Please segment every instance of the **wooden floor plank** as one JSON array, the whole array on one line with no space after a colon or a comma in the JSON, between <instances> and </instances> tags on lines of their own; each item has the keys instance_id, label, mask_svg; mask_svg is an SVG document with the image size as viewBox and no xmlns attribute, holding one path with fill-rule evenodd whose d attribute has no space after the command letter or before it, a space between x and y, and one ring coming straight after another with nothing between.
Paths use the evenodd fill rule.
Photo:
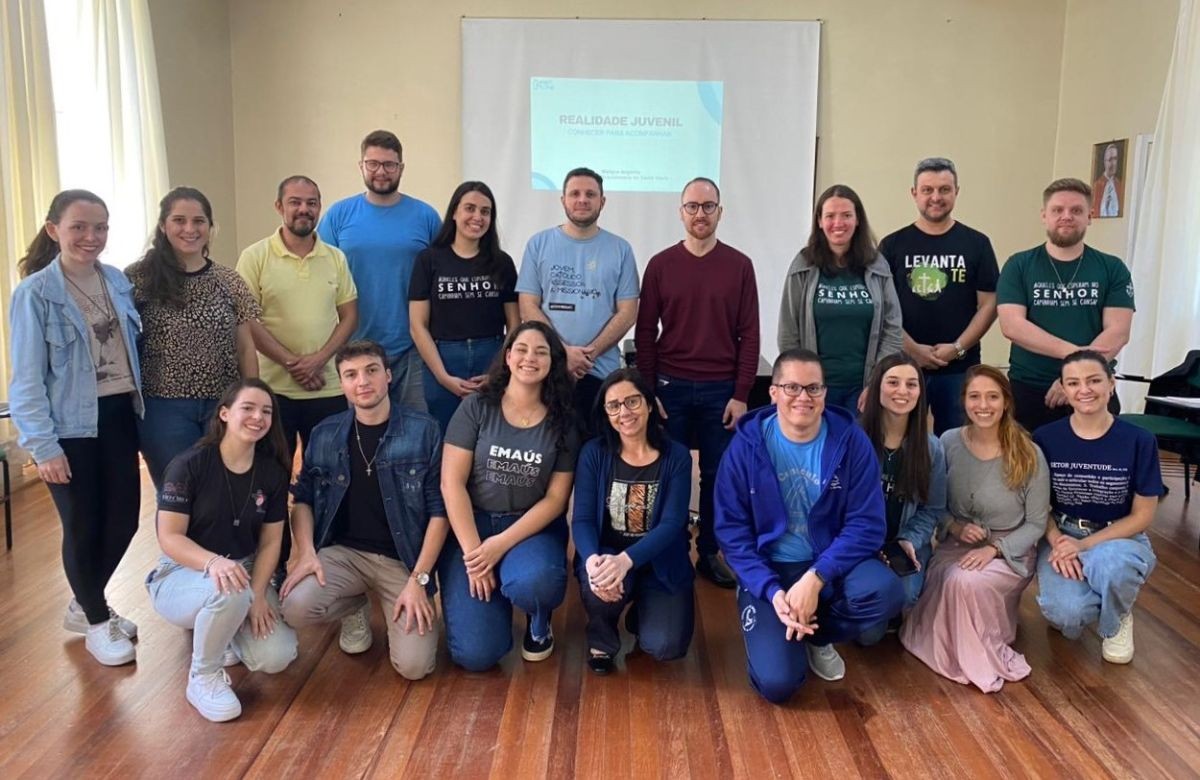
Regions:
<instances>
[{"instance_id":1,"label":"wooden floor plank","mask_svg":"<svg viewBox=\"0 0 1200 780\"><path fill-rule=\"evenodd\" d=\"M387 658L381 612L372 615L377 644L360 656L347 656L338 649L336 625L303 629L298 661L274 677L230 669L245 714L228 724L207 724L184 699L191 633L170 626L153 612L141 581L158 558L147 480L140 529L109 590L110 601L139 625L138 664L110 670L94 663L79 637L62 631L61 619L70 594L59 564L60 527L45 488L36 483L13 496L16 548L0 557L0 777L121 777L169 774L203 778L318 777L591 778L948 777L1200 777L1200 496L1194 508L1183 505L1181 484L1163 501L1150 534L1159 562L1135 610L1137 658L1125 668L1105 663L1094 631L1072 642L1045 624L1036 606L1036 584L1022 598L1017 646L1034 668L1031 676L992 695L937 677L889 636L873 648L842 645L848 676L837 684L813 680L786 706L763 702L748 685L740 624L733 593L697 582L697 633L686 657L666 664L630 651L634 639L626 635L616 674L601 679L587 671L583 613L575 581L553 621L557 650L545 663L525 664L516 649L525 618L514 616L514 650L499 669L476 675L452 667L443 646L435 675L413 684L396 675Z\"/></svg>"}]
</instances>

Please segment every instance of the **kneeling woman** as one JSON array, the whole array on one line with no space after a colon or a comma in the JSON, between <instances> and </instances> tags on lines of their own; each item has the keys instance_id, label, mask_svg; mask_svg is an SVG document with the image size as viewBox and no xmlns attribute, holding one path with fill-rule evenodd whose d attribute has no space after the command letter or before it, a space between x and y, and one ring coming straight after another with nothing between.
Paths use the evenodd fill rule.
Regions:
<instances>
[{"instance_id":1,"label":"kneeling woman","mask_svg":"<svg viewBox=\"0 0 1200 780\"><path fill-rule=\"evenodd\" d=\"M626 624L637 633L640 648L658 660L676 659L686 654L694 628L693 569L690 563L687 527L691 485L691 457L686 447L665 437L650 387L636 370L620 369L607 376L598 393L607 422L596 420L600 436L583 446L577 468L572 526L576 551L575 565L588 622L589 669L601 675L610 673L621 645L618 622L627 605L633 610Z\"/></svg>"},{"instance_id":2,"label":"kneeling woman","mask_svg":"<svg viewBox=\"0 0 1200 780\"><path fill-rule=\"evenodd\" d=\"M879 458L886 511L887 533L881 554L885 563L895 571L904 587L905 610L913 609L922 591L926 569L932 553L932 536L946 509L946 468L944 451L940 440L929 432L925 380L916 361L902 352L883 357L872 371L860 421ZM862 633L859 643L870 645L878 642L886 632L887 622Z\"/></svg>"},{"instance_id":3,"label":"kneeling woman","mask_svg":"<svg viewBox=\"0 0 1200 780\"><path fill-rule=\"evenodd\" d=\"M158 502L157 533L164 557L146 579L154 610L175 625L194 630L192 663L186 693L188 701L207 719L220 722L239 717L242 708L223 667L241 661L250 671L281 672L298 655L295 631L281 621L278 597L270 583L280 551L283 523L287 514L288 463L275 397L266 384L256 379L241 379L226 389L205 437L168 464Z\"/></svg>"},{"instance_id":4,"label":"kneeling woman","mask_svg":"<svg viewBox=\"0 0 1200 780\"><path fill-rule=\"evenodd\" d=\"M455 540L448 540L438 565L448 646L452 661L471 671L484 671L499 662L512 647L512 606L528 613L521 656L528 661L542 661L554 651L550 614L565 598L567 525L564 513L569 499L578 445L572 388L562 342L547 324L531 320L513 330L479 390L462 401L447 427L442 464L442 491Z\"/></svg>"},{"instance_id":5,"label":"kneeling woman","mask_svg":"<svg viewBox=\"0 0 1200 780\"><path fill-rule=\"evenodd\" d=\"M1115 388L1111 366L1101 353L1083 349L1068 356L1061 367L1062 386L1073 411L1070 417L1039 428L1034 437L1050 465L1052 518L1038 556L1039 604L1045 618L1069 638L1078 638L1084 626L1097 622L1105 661L1120 664L1131 662L1134 653L1132 609L1135 599L1157 561L1144 530L1152 523L1162 486L1157 444L1153 434L1115 418L1106 408Z\"/></svg>"},{"instance_id":6,"label":"kneeling woman","mask_svg":"<svg viewBox=\"0 0 1200 780\"><path fill-rule=\"evenodd\" d=\"M986 693L999 690L1005 681L1023 680L1031 671L1023 656L1010 646L1016 635L1018 607L1021 595L1032 579L1036 544L1046 527L1049 498L1049 480L1045 459L1024 430L1015 422L1012 392L1006 376L988 365L975 365L966 372L963 399L969 424L942 434L948 470L949 536L938 547L929 566L925 591L900 631L900 639L906 648L939 674L962 684L973 684Z\"/></svg>"}]
</instances>

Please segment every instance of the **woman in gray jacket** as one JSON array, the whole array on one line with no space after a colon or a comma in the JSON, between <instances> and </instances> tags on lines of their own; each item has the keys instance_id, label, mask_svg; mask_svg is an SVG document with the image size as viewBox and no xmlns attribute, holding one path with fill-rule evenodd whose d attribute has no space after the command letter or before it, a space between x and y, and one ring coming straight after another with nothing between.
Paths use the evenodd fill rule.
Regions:
<instances>
[{"instance_id":1,"label":"woman in gray jacket","mask_svg":"<svg viewBox=\"0 0 1200 780\"><path fill-rule=\"evenodd\" d=\"M860 197L846 185L834 185L822 193L817 202L807 245L795 256L784 281L777 343L781 352L798 347L814 350L821 356L828 386L827 401L854 410L870 373L881 357L902 351L902 324L900 307L887 260L878 253Z\"/></svg>"}]
</instances>

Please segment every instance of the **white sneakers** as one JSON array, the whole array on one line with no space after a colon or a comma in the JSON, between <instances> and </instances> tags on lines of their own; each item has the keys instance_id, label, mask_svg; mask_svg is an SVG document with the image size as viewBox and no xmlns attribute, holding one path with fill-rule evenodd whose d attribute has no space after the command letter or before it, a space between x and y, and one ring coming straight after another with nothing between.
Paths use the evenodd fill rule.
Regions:
<instances>
[{"instance_id":1,"label":"white sneakers","mask_svg":"<svg viewBox=\"0 0 1200 780\"><path fill-rule=\"evenodd\" d=\"M211 674L191 674L186 691L186 698L204 718L214 722L223 722L237 718L242 712L241 704L231 687L231 679L223 669Z\"/></svg>"},{"instance_id":2,"label":"white sneakers","mask_svg":"<svg viewBox=\"0 0 1200 780\"><path fill-rule=\"evenodd\" d=\"M86 628L85 647L99 663L108 666L119 666L135 661L136 651L130 639L122 632L117 619L113 618L105 622Z\"/></svg>"},{"instance_id":3,"label":"white sneakers","mask_svg":"<svg viewBox=\"0 0 1200 780\"><path fill-rule=\"evenodd\" d=\"M72 599L67 608L63 621L63 628L68 631L80 634L86 634L90 626L89 622L82 608L75 599ZM137 627L135 623L119 615L110 607L109 612L110 618L116 620L119 628L126 638L133 639L137 637Z\"/></svg>"},{"instance_id":4,"label":"white sneakers","mask_svg":"<svg viewBox=\"0 0 1200 780\"><path fill-rule=\"evenodd\" d=\"M1122 617L1117 634L1112 637L1102 639L1102 656L1106 662L1116 664L1127 664L1132 661L1134 653L1133 630L1133 623L1132 612Z\"/></svg>"},{"instance_id":5,"label":"white sneakers","mask_svg":"<svg viewBox=\"0 0 1200 780\"><path fill-rule=\"evenodd\" d=\"M832 644L818 646L809 641L804 641L810 668L817 677L827 681L837 681L844 678L846 669L844 661Z\"/></svg>"},{"instance_id":6,"label":"white sneakers","mask_svg":"<svg viewBox=\"0 0 1200 780\"><path fill-rule=\"evenodd\" d=\"M359 609L342 619L339 640L339 645L342 651L348 654L358 654L366 652L372 646L373 638L370 622L370 602L368 598Z\"/></svg>"}]
</instances>

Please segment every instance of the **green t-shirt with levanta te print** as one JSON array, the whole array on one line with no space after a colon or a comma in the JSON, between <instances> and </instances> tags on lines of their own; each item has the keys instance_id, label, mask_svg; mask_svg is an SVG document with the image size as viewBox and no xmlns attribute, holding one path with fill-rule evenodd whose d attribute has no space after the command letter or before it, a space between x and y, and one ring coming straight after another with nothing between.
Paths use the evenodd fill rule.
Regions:
<instances>
[{"instance_id":1,"label":"green t-shirt with levanta te print","mask_svg":"<svg viewBox=\"0 0 1200 780\"><path fill-rule=\"evenodd\" d=\"M1067 262L1054 261L1042 246L1014 254L1002 268L997 286L997 305L1016 304L1025 306L1028 321L1050 334L1084 348L1103 331L1103 309L1108 308L1135 308L1133 284L1129 270L1120 259L1086 246L1079 259ZM1014 380L1047 387L1059 378L1061 360L1034 353L1014 343L1011 347L1009 377Z\"/></svg>"}]
</instances>

